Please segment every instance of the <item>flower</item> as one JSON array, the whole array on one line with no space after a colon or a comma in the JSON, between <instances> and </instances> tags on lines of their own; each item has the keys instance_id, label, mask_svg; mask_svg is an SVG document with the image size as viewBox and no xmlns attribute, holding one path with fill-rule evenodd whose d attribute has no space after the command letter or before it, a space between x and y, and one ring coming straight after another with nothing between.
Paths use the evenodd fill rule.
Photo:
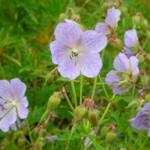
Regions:
<instances>
[{"instance_id":1,"label":"flower","mask_svg":"<svg viewBox=\"0 0 150 150\"><path fill-rule=\"evenodd\" d=\"M137 113L136 117L130 120L130 122L132 126L133 127L137 129L138 130L142 130L143 129L148 131L148 135L150 138L150 103L146 103L143 107L139 113Z\"/></svg>"},{"instance_id":2,"label":"flower","mask_svg":"<svg viewBox=\"0 0 150 150\"><path fill-rule=\"evenodd\" d=\"M5 80L0 80L0 129L5 132L6 132L16 123L18 119L24 119L27 117L28 113L28 102L26 96L24 95L26 90L26 86L23 82L16 78L9 81Z\"/></svg>"},{"instance_id":3,"label":"flower","mask_svg":"<svg viewBox=\"0 0 150 150\"><path fill-rule=\"evenodd\" d=\"M136 82L137 78L137 77L139 73L138 63L139 63L138 59L134 56L132 56L129 58L124 54L123 53L119 53L118 57L117 55L113 63L115 70L111 70L106 76L106 83L112 87L115 94L119 94L127 92L133 84L134 83Z\"/></svg>"},{"instance_id":4,"label":"flower","mask_svg":"<svg viewBox=\"0 0 150 150\"><path fill-rule=\"evenodd\" d=\"M131 29L131 30L126 31L124 37L125 46L129 48L136 47L134 48L138 47L139 43L137 33L135 29Z\"/></svg>"},{"instance_id":5,"label":"flower","mask_svg":"<svg viewBox=\"0 0 150 150\"><path fill-rule=\"evenodd\" d=\"M109 33L112 29L115 30L117 28L119 20L120 20L121 13L120 10L113 7L111 9L110 7L107 11L107 16L104 23L99 23L97 24L95 29L96 31L96 32L105 34L109 34Z\"/></svg>"},{"instance_id":6,"label":"flower","mask_svg":"<svg viewBox=\"0 0 150 150\"><path fill-rule=\"evenodd\" d=\"M131 30L126 31L124 36L124 40L125 46L123 50L124 53L129 57L135 55L135 51L137 51L139 47L139 42L136 30L135 29L131 29Z\"/></svg>"},{"instance_id":7,"label":"flower","mask_svg":"<svg viewBox=\"0 0 150 150\"><path fill-rule=\"evenodd\" d=\"M100 59L99 52L103 50L106 47L107 43L107 39L105 35L99 34L92 30L84 31L82 31L79 25L75 22L71 20L67 20L63 23L59 23L56 28L54 33L55 37L56 40L54 41L50 44L50 48L52 56L52 61L53 63L58 65L58 70L63 77L66 77L72 80L79 76L81 74L82 74L88 77L95 77L100 71L102 67L102 60Z\"/></svg>"}]
</instances>

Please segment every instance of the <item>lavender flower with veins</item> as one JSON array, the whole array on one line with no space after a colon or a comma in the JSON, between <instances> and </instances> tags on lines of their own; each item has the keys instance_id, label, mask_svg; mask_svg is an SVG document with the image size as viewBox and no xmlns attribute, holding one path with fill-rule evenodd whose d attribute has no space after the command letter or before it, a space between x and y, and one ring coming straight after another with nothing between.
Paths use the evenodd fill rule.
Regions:
<instances>
[{"instance_id":1,"label":"lavender flower with veins","mask_svg":"<svg viewBox=\"0 0 150 150\"><path fill-rule=\"evenodd\" d=\"M106 83L112 87L113 91L115 94L119 94L127 92L136 81L139 73L138 63L139 63L138 59L134 56L132 56L129 58L124 54L123 53L119 53L119 54L115 59L113 64L115 69L115 70L110 71L107 75L105 81L106 79Z\"/></svg>"},{"instance_id":2,"label":"lavender flower with veins","mask_svg":"<svg viewBox=\"0 0 150 150\"><path fill-rule=\"evenodd\" d=\"M135 54L135 50L136 52L139 48L139 42L136 30L135 29L131 29L131 30L126 31L124 36L124 40L125 46L123 50L123 51L128 57L136 55Z\"/></svg>"},{"instance_id":3,"label":"lavender flower with veins","mask_svg":"<svg viewBox=\"0 0 150 150\"><path fill-rule=\"evenodd\" d=\"M28 113L28 102L26 96L24 95L26 90L26 86L23 82L16 78L9 81L5 80L0 80L0 129L5 132L7 132L9 129L10 128L14 127L15 123L20 119L24 119L27 117Z\"/></svg>"},{"instance_id":4,"label":"lavender flower with veins","mask_svg":"<svg viewBox=\"0 0 150 150\"><path fill-rule=\"evenodd\" d=\"M96 32L105 34L109 34L111 31L116 29L118 25L118 23L120 19L121 14L120 10L113 7L111 9L110 7L107 11L107 16L104 23L99 23L97 24L95 29L96 31Z\"/></svg>"},{"instance_id":5,"label":"lavender flower with veins","mask_svg":"<svg viewBox=\"0 0 150 150\"><path fill-rule=\"evenodd\" d=\"M150 138L150 103L146 103L148 104L145 104L143 108L141 110L136 116L136 117L130 120L130 122L132 126L133 127L137 129L138 130L142 130L143 129L148 131L148 135Z\"/></svg>"},{"instance_id":6,"label":"lavender flower with veins","mask_svg":"<svg viewBox=\"0 0 150 150\"><path fill-rule=\"evenodd\" d=\"M50 44L50 48L52 55L52 59L53 63L58 65L58 70L63 77L66 77L73 80L81 74L82 74L88 77L95 77L100 71L102 67L102 61L99 55L99 52L103 50L106 46L107 44L107 40L106 36L95 32L96 31L90 30L86 31L82 31L79 25L75 22L71 20L67 20L63 23L59 23L56 28L54 33L55 37L56 40L54 41Z\"/></svg>"}]
</instances>

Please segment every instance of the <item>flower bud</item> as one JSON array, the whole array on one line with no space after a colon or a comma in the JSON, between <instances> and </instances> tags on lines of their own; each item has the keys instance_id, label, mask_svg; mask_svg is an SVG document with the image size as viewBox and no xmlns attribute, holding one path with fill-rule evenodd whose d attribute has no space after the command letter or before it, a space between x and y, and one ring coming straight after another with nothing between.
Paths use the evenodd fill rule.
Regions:
<instances>
[{"instance_id":1,"label":"flower bud","mask_svg":"<svg viewBox=\"0 0 150 150\"><path fill-rule=\"evenodd\" d=\"M60 105L62 95L61 92L53 92L55 93L51 96L50 97L48 101L48 103L47 108L51 110L52 110L58 107L59 103Z\"/></svg>"},{"instance_id":2,"label":"flower bud","mask_svg":"<svg viewBox=\"0 0 150 150\"><path fill-rule=\"evenodd\" d=\"M60 13L59 20L61 22L63 22L67 17L68 16L64 13L62 13L61 15Z\"/></svg>"},{"instance_id":3,"label":"flower bud","mask_svg":"<svg viewBox=\"0 0 150 150\"><path fill-rule=\"evenodd\" d=\"M74 117L73 121L76 122L80 121L84 116L86 114L87 110L84 106L80 105L82 106L77 106L74 111Z\"/></svg>"},{"instance_id":4,"label":"flower bud","mask_svg":"<svg viewBox=\"0 0 150 150\"><path fill-rule=\"evenodd\" d=\"M146 20L148 19L143 18L143 23L142 21L143 27L143 28L147 28L149 25L148 21Z\"/></svg>"},{"instance_id":5,"label":"flower bud","mask_svg":"<svg viewBox=\"0 0 150 150\"><path fill-rule=\"evenodd\" d=\"M88 115L88 117L93 126L96 126L98 123L98 119L99 111L97 110L89 110Z\"/></svg>"},{"instance_id":6,"label":"flower bud","mask_svg":"<svg viewBox=\"0 0 150 150\"><path fill-rule=\"evenodd\" d=\"M83 119L82 126L83 132L88 134L91 129L91 124L88 119Z\"/></svg>"},{"instance_id":7,"label":"flower bud","mask_svg":"<svg viewBox=\"0 0 150 150\"><path fill-rule=\"evenodd\" d=\"M145 97L145 101L148 102L150 101L150 94L146 94Z\"/></svg>"},{"instance_id":8,"label":"flower bud","mask_svg":"<svg viewBox=\"0 0 150 150\"><path fill-rule=\"evenodd\" d=\"M116 134L114 131L112 131L108 133L105 138L105 142L108 144L110 144L115 140L117 135Z\"/></svg>"},{"instance_id":9,"label":"flower bud","mask_svg":"<svg viewBox=\"0 0 150 150\"><path fill-rule=\"evenodd\" d=\"M102 128L100 132L100 136L102 137L106 136L106 135L109 131L109 127L105 126L103 127Z\"/></svg>"},{"instance_id":10,"label":"flower bud","mask_svg":"<svg viewBox=\"0 0 150 150\"><path fill-rule=\"evenodd\" d=\"M133 25L137 26L135 27L140 27L141 25L141 16L137 14L136 15L132 17L132 21Z\"/></svg>"},{"instance_id":11,"label":"flower bud","mask_svg":"<svg viewBox=\"0 0 150 150\"><path fill-rule=\"evenodd\" d=\"M136 54L138 55L136 55L138 59L141 63L144 62L145 58L145 56L138 53Z\"/></svg>"}]
</instances>

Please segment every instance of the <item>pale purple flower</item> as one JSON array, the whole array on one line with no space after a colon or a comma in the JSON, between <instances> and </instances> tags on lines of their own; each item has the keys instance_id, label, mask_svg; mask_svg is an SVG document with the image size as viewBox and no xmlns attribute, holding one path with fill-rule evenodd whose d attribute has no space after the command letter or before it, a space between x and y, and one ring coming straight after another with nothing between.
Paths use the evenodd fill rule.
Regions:
<instances>
[{"instance_id":1,"label":"pale purple flower","mask_svg":"<svg viewBox=\"0 0 150 150\"><path fill-rule=\"evenodd\" d=\"M81 30L80 26L76 22L69 20L67 20L63 23L59 23L56 28L54 33L55 37L56 40L54 41L50 44L50 48L52 55L52 61L53 63L58 65L58 70L63 77L66 77L73 80L81 74L82 74L88 77L95 77L100 71L102 67L102 61L99 55L99 52L103 50L106 46L107 44L107 40L106 36L98 33L92 30L86 31Z\"/></svg>"},{"instance_id":2,"label":"pale purple flower","mask_svg":"<svg viewBox=\"0 0 150 150\"><path fill-rule=\"evenodd\" d=\"M142 130L143 129L148 131L148 135L150 138L150 103L146 103L148 104L145 104L141 110L136 116L136 117L130 120L130 122L132 126L133 127L137 129L138 130Z\"/></svg>"},{"instance_id":3,"label":"pale purple flower","mask_svg":"<svg viewBox=\"0 0 150 150\"><path fill-rule=\"evenodd\" d=\"M106 77L106 83L112 87L113 91L115 94L119 94L124 93L128 91L132 85L136 80L139 73L138 63L139 63L138 59L134 56L132 56L129 58L124 54L123 53L119 53L118 57L117 55L116 57L113 64L115 69L109 72Z\"/></svg>"},{"instance_id":4,"label":"pale purple flower","mask_svg":"<svg viewBox=\"0 0 150 150\"><path fill-rule=\"evenodd\" d=\"M26 86L23 82L16 78L9 81L5 80L0 80L0 129L5 132L6 132L15 124L18 119L24 119L27 117L28 113L28 102L26 96L25 97Z\"/></svg>"},{"instance_id":5,"label":"pale purple flower","mask_svg":"<svg viewBox=\"0 0 150 150\"><path fill-rule=\"evenodd\" d=\"M107 15L104 23L99 23L97 24L95 30L97 30L95 31L99 33L108 34L111 30L112 28L113 30L117 28L119 20L120 20L121 13L120 10L113 7L111 9L110 7L107 11Z\"/></svg>"},{"instance_id":6,"label":"pale purple flower","mask_svg":"<svg viewBox=\"0 0 150 150\"><path fill-rule=\"evenodd\" d=\"M125 46L129 48L136 47L134 48L138 47L139 43L139 42L136 30L135 29L131 29L131 30L126 31L124 37Z\"/></svg>"},{"instance_id":7,"label":"pale purple flower","mask_svg":"<svg viewBox=\"0 0 150 150\"><path fill-rule=\"evenodd\" d=\"M124 36L124 40L125 46L123 50L124 53L129 57L134 55L137 53L135 53L138 49L139 45L139 41L136 30L135 29L131 29L131 30L126 31Z\"/></svg>"}]
</instances>

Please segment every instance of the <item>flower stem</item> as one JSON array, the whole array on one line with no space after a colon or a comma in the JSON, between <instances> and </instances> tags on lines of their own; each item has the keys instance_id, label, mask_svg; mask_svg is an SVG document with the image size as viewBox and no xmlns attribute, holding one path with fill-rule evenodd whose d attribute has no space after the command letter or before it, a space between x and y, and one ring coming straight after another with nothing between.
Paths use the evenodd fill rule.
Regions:
<instances>
[{"instance_id":1,"label":"flower stem","mask_svg":"<svg viewBox=\"0 0 150 150\"><path fill-rule=\"evenodd\" d=\"M92 92L91 99L94 99L95 92L96 90L97 78L97 76L94 80L94 83Z\"/></svg>"},{"instance_id":2,"label":"flower stem","mask_svg":"<svg viewBox=\"0 0 150 150\"><path fill-rule=\"evenodd\" d=\"M66 97L67 102L73 112L74 108L66 92L65 88L63 88L63 92L65 99Z\"/></svg>"},{"instance_id":3,"label":"flower stem","mask_svg":"<svg viewBox=\"0 0 150 150\"><path fill-rule=\"evenodd\" d=\"M77 98L76 91L74 83L74 81L71 81L71 85L73 97L73 101L75 105L76 108L77 105Z\"/></svg>"},{"instance_id":4,"label":"flower stem","mask_svg":"<svg viewBox=\"0 0 150 150\"><path fill-rule=\"evenodd\" d=\"M109 110L110 107L112 103L113 102L109 102L101 118L100 119L98 124L100 125L104 119L106 115ZM115 98L115 95L113 95L111 99L111 101Z\"/></svg>"},{"instance_id":5,"label":"flower stem","mask_svg":"<svg viewBox=\"0 0 150 150\"><path fill-rule=\"evenodd\" d=\"M68 149L70 142L71 139L74 131L75 131L76 125L76 124L72 126L70 135L68 140L67 145L65 149L65 150L69 150Z\"/></svg>"},{"instance_id":6,"label":"flower stem","mask_svg":"<svg viewBox=\"0 0 150 150\"><path fill-rule=\"evenodd\" d=\"M83 76L81 74L80 79L80 106L82 103L82 98L83 86Z\"/></svg>"},{"instance_id":7,"label":"flower stem","mask_svg":"<svg viewBox=\"0 0 150 150\"><path fill-rule=\"evenodd\" d=\"M102 84L102 87L107 98L108 97L109 97L108 93L105 87L103 82L102 81L101 77L99 75L99 79Z\"/></svg>"}]
</instances>

